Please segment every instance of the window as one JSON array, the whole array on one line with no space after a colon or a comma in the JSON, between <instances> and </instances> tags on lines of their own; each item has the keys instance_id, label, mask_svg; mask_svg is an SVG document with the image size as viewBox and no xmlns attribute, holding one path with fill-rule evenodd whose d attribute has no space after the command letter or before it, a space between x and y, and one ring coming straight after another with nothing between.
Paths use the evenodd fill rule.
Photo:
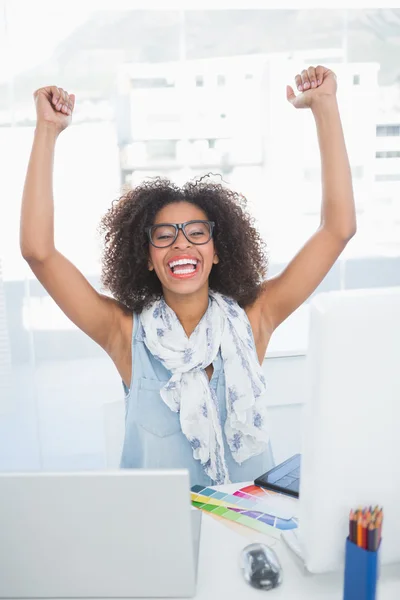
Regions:
<instances>
[{"instance_id":1,"label":"window","mask_svg":"<svg viewBox=\"0 0 400 600\"><path fill-rule=\"evenodd\" d=\"M376 154L376 158L400 158L400 151L377 151Z\"/></svg>"},{"instance_id":2,"label":"window","mask_svg":"<svg viewBox=\"0 0 400 600\"><path fill-rule=\"evenodd\" d=\"M400 173L394 173L390 174L376 174L375 177L375 181L380 182L391 182L400 181Z\"/></svg>"},{"instance_id":3,"label":"window","mask_svg":"<svg viewBox=\"0 0 400 600\"><path fill-rule=\"evenodd\" d=\"M313 182L321 180L321 167L309 167L304 170L303 174L305 180L309 182ZM352 177L354 179L361 179L364 175L364 170L363 166L356 165L351 167Z\"/></svg>"},{"instance_id":4,"label":"window","mask_svg":"<svg viewBox=\"0 0 400 600\"><path fill-rule=\"evenodd\" d=\"M364 167L359 165L354 165L356 166L351 166L351 170L353 179L361 179L364 175Z\"/></svg>"},{"instance_id":5,"label":"window","mask_svg":"<svg viewBox=\"0 0 400 600\"><path fill-rule=\"evenodd\" d=\"M376 135L379 137L400 136L400 125L377 125L376 130Z\"/></svg>"},{"instance_id":6,"label":"window","mask_svg":"<svg viewBox=\"0 0 400 600\"><path fill-rule=\"evenodd\" d=\"M147 156L150 161L161 160L176 160L177 144L177 140L151 140L146 142L146 152Z\"/></svg>"},{"instance_id":7,"label":"window","mask_svg":"<svg viewBox=\"0 0 400 600\"><path fill-rule=\"evenodd\" d=\"M304 174L304 179L309 182L318 181L321 179L321 171L320 167L311 167L304 169L303 176Z\"/></svg>"},{"instance_id":8,"label":"window","mask_svg":"<svg viewBox=\"0 0 400 600\"><path fill-rule=\"evenodd\" d=\"M141 89L162 88L171 88L175 87L175 82L167 79L168 78L157 77L159 78L133 78L131 84L133 89Z\"/></svg>"},{"instance_id":9,"label":"window","mask_svg":"<svg viewBox=\"0 0 400 600\"><path fill-rule=\"evenodd\" d=\"M335 55L337 56L320 56L304 57L303 61L305 65L316 65L335 64L339 63L343 61L343 55L339 54Z\"/></svg>"},{"instance_id":10,"label":"window","mask_svg":"<svg viewBox=\"0 0 400 600\"><path fill-rule=\"evenodd\" d=\"M101 291L101 245L97 232L99 221L124 188L125 181L135 187L145 179L163 176L186 181L211 171L216 183L223 182L249 199L248 206L269 249L271 272L280 272L318 226L321 195L321 174L314 123L304 129L303 115L287 106L284 85L292 81L283 73L321 63L337 71L346 140L356 140L351 152L360 231L319 289L399 285L400 259L399 211L400 203L400 133L399 88L396 82L400 41L400 29L386 27L374 9L350 11L347 38L347 57L342 50L343 9L291 9L277 20L269 9L232 11L208 11L206 17L199 11L188 11L179 31L179 12L127 9L117 10L115 0L81 2L77 12L64 2L46 11L46 19L37 19L37 3L24 0L3 0L0 4L0 156L8 158L0 173L0 470L66 470L99 469L104 463L103 405L123 399L121 379L109 357L63 315L23 261L18 247L20 201L37 117L31 93L37 88L54 82L77 95L72 127L61 134L55 157L54 184L56 246L75 264L95 289ZM285 348L289 353L297 343L289 318L285 325ZM373 13L379 36L366 29ZM385 9L387 23L394 22L392 9ZM282 74L282 85L274 79L273 73ZM51 0L42 0L39 5L53 6ZM369 36L367 57L365 53L365 36ZM394 264L387 270L387 254ZM362 97L363 117L358 119ZM266 38L270 54L264 54ZM364 56L361 69L357 61Z\"/></svg>"},{"instance_id":11,"label":"window","mask_svg":"<svg viewBox=\"0 0 400 600\"><path fill-rule=\"evenodd\" d=\"M55 329L59 331L64 330L73 330L74 326L72 323L61 310L52 300L49 296L40 296L36 297L25 298L23 305L23 326L28 331L51 331Z\"/></svg>"},{"instance_id":12,"label":"window","mask_svg":"<svg viewBox=\"0 0 400 600\"><path fill-rule=\"evenodd\" d=\"M161 113L157 114L156 113L152 114L149 114L147 118L148 122L153 124L158 123L178 123L181 119L181 114L179 113L164 113L166 114Z\"/></svg>"}]
</instances>

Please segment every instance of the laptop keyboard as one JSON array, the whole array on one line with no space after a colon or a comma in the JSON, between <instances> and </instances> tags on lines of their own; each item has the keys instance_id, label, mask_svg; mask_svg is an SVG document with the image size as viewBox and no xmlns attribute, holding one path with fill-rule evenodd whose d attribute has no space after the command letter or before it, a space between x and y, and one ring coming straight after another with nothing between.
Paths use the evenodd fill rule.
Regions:
<instances>
[{"instance_id":1,"label":"laptop keyboard","mask_svg":"<svg viewBox=\"0 0 400 600\"><path fill-rule=\"evenodd\" d=\"M300 467L301 466L297 466L278 479L274 479L273 483L281 487L294 491L299 491ZM297 460L293 462L298 462Z\"/></svg>"}]
</instances>

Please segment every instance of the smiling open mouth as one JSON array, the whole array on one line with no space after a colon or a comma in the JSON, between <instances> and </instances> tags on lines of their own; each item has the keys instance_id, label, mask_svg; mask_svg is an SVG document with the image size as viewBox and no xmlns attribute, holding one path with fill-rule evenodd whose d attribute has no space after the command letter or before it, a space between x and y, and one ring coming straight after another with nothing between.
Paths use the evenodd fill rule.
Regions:
<instances>
[{"instance_id":1,"label":"smiling open mouth","mask_svg":"<svg viewBox=\"0 0 400 600\"><path fill-rule=\"evenodd\" d=\"M169 268L172 276L178 278L183 278L190 277L196 274L200 263L197 259L182 258L178 260L174 260L168 263Z\"/></svg>"}]
</instances>

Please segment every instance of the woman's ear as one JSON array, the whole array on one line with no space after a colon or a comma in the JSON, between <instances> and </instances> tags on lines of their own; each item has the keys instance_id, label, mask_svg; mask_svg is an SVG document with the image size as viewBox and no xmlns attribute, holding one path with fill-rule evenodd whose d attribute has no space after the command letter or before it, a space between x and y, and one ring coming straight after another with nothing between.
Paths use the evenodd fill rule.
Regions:
<instances>
[{"instance_id":1,"label":"woman's ear","mask_svg":"<svg viewBox=\"0 0 400 600\"><path fill-rule=\"evenodd\" d=\"M218 264L219 262L219 258L216 253L215 255L214 253L213 264Z\"/></svg>"},{"instance_id":2,"label":"woman's ear","mask_svg":"<svg viewBox=\"0 0 400 600\"><path fill-rule=\"evenodd\" d=\"M151 261L151 259L149 259L148 262L148 267L149 271L153 271L154 269L154 267Z\"/></svg>"}]
</instances>

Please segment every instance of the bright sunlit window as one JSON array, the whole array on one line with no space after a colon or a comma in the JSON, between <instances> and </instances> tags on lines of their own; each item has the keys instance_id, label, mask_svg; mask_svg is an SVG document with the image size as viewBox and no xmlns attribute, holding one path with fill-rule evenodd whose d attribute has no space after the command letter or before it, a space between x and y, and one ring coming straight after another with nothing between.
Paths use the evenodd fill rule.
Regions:
<instances>
[{"instance_id":1,"label":"bright sunlit window","mask_svg":"<svg viewBox=\"0 0 400 600\"><path fill-rule=\"evenodd\" d=\"M334 70L338 79L338 99L352 172L359 231L321 286L321 290L400 285L400 9L134 10L116 3L87 1L75 7L47 1L0 0L0 155L3 160L0 181L0 378L22 382L25 397L36 402L36 413L21 408L26 421L16 420L14 426L28 428L18 456L3 453L6 466L34 464L41 451L45 465L63 464L51 436L42 433L59 426L82 396L100 404L112 394L120 394L120 378L96 345L74 327L36 281L19 253L19 222L21 195L35 127L34 90L45 85L56 85L77 96L73 122L57 142L54 177L56 244L96 288L100 289L101 246L97 230L100 218L125 186L135 186L147 178L161 175L179 183L208 174L246 196L252 213L269 249L271 275L282 269L319 225L321 194L321 171L315 124L309 111L296 111L286 100L286 84L294 85L294 75L309 66L321 64ZM280 352L304 351L303 336L307 316L304 308L286 324L279 342ZM81 447L81 465L98 465L101 442L99 416L91 450ZM0 401L0 439L13 429L9 422L1 429L2 410L14 404ZM62 397L73 398L64 413ZM77 410L76 419L93 419Z\"/></svg>"}]
</instances>

